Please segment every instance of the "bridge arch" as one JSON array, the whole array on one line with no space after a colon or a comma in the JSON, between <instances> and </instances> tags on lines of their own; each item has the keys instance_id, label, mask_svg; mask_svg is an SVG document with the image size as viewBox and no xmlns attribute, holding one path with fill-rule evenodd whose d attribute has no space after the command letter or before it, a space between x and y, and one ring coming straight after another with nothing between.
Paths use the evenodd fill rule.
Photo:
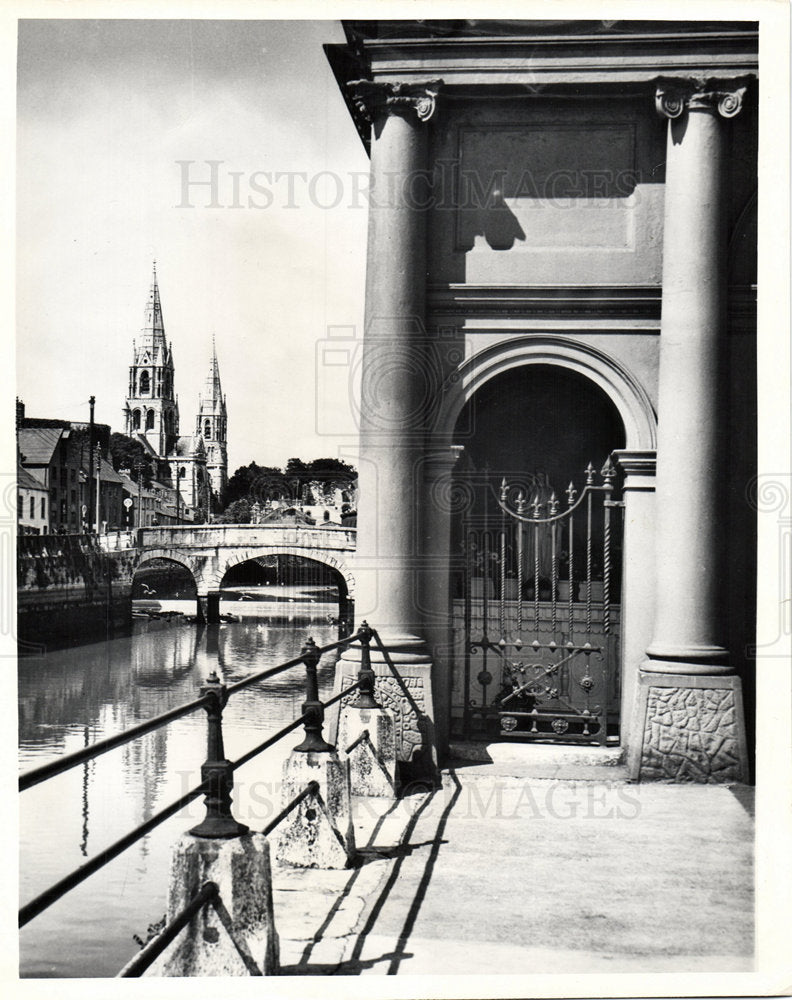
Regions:
<instances>
[{"instance_id":1,"label":"bridge arch","mask_svg":"<svg viewBox=\"0 0 792 1000\"><path fill-rule=\"evenodd\" d=\"M203 592L219 590L222 582L228 571L245 562L268 556L279 555L288 555L322 564L336 571L343 581L349 598L354 598L355 579L346 563L324 549L298 546L271 545L235 549L220 556L211 568L207 567L207 571L198 587Z\"/></svg>"},{"instance_id":2,"label":"bridge arch","mask_svg":"<svg viewBox=\"0 0 792 1000\"><path fill-rule=\"evenodd\" d=\"M155 549L146 551L134 567L132 575L132 585L134 593L136 579L141 570L156 568L157 563L168 562L183 569L189 577L197 595L199 591L199 580L191 560L184 558L183 554L167 549Z\"/></svg>"}]
</instances>

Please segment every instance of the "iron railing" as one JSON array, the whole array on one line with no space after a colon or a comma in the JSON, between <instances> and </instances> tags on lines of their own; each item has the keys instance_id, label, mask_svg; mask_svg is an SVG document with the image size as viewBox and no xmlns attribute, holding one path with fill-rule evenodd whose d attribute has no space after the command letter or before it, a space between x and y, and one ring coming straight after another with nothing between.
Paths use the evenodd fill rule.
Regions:
<instances>
[{"instance_id":1,"label":"iron railing","mask_svg":"<svg viewBox=\"0 0 792 1000\"><path fill-rule=\"evenodd\" d=\"M619 609L618 561L613 558L621 518L614 523L612 512L624 504L613 499L616 471L608 458L600 473L602 483L595 482L596 470L589 462L582 491L569 482L566 510L547 481L533 475L511 485L504 477L499 490L493 487L487 470L480 476L469 470L465 483L471 501L462 516L464 661L462 680L462 734L465 739L481 733L492 736L496 724L501 738L605 745L618 723L617 629L613 613Z\"/></svg>"},{"instance_id":2,"label":"iron railing","mask_svg":"<svg viewBox=\"0 0 792 1000\"><path fill-rule=\"evenodd\" d=\"M374 675L370 661L370 643L373 635L382 650L378 634L364 621L354 634L319 648L309 637L298 656L276 666L259 671L229 686L222 684L213 670L200 690L200 697L118 734L19 776L19 787L22 791L163 726L202 707L207 712L207 758L202 766L200 783L20 908L18 919L20 928L200 795L204 793L205 817L190 833L207 838L229 838L245 834L249 828L236 820L231 811L233 772L302 725L305 729L304 740L294 749L303 752L328 752L335 749L323 739L324 710L356 690L360 691L359 704L365 705L372 696ZM231 695L255 683L271 678L301 663L306 666L306 696L301 715L234 761L225 759L221 714ZM356 681L325 702L320 702L318 694L317 667L322 654L356 643L361 645L361 668ZM213 895L206 886L166 929L169 935L162 947L206 904L217 900L216 887ZM318 785L311 781L262 832L268 834L308 795L318 795ZM139 972L126 970L123 975L140 975L161 952L151 949L148 964L134 966ZM163 931L156 940L161 943Z\"/></svg>"}]
</instances>

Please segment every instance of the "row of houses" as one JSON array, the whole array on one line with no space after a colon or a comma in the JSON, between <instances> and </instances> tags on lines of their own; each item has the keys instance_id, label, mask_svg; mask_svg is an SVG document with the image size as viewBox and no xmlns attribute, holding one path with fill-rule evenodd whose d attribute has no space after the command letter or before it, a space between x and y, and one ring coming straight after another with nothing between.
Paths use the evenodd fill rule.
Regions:
<instances>
[{"instance_id":1,"label":"row of houses","mask_svg":"<svg viewBox=\"0 0 792 1000\"><path fill-rule=\"evenodd\" d=\"M17 515L19 532L27 534L101 532L146 526L195 521L195 511L186 505L173 487L153 480L146 486L133 480L130 470L114 470L109 451L110 429L107 425L94 424L93 437L96 448L92 462L90 454L91 433L88 424L42 419L25 419L23 406L17 413Z\"/></svg>"}]
</instances>

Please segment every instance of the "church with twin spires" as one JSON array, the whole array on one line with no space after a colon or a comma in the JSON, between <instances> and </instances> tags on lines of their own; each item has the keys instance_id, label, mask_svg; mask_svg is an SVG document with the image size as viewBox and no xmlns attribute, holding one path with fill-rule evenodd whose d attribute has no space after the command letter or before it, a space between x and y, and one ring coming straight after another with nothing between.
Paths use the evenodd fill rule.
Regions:
<instances>
[{"instance_id":1,"label":"church with twin spires","mask_svg":"<svg viewBox=\"0 0 792 1000\"><path fill-rule=\"evenodd\" d=\"M227 417L226 400L222 392L217 355L213 337L211 361L203 392L199 395L194 434L180 435L178 397L175 393L175 370L172 346L166 339L155 263L141 337L133 342L133 360L129 370L128 390L124 410L126 435L140 442L148 455L156 461L159 477L176 489L184 509L208 515L212 508L212 495L219 497L227 482Z\"/></svg>"}]
</instances>

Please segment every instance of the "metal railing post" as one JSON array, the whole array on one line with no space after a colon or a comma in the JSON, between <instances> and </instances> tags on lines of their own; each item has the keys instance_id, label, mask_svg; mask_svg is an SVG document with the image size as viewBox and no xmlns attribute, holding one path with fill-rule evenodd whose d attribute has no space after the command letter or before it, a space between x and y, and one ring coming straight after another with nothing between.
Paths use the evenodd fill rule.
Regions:
<instances>
[{"instance_id":1,"label":"metal railing post","mask_svg":"<svg viewBox=\"0 0 792 1000\"><path fill-rule=\"evenodd\" d=\"M226 688L219 680L216 673L212 671L200 692L202 697L209 696L205 706L207 714L207 759L201 769L202 782L208 783L205 799L206 816L200 824L189 831L192 835L209 838L230 838L240 836L248 832L249 827L236 821L231 812L231 794L233 786L233 765L225 759L222 729L222 712L229 697Z\"/></svg>"},{"instance_id":2,"label":"metal railing post","mask_svg":"<svg viewBox=\"0 0 792 1000\"><path fill-rule=\"evenodd\" d=\"M333 752L336 748L325 741L323 736L324 708L319 699L318 687L317 666L321 655L313 639L309 637L301 652L302 658L306 668L306 700L302 706L304 719L305 736L303 741L293 749L300 752Z\"/></svg>"},{"instance_id":3,"label":"metal railing post","mask_svg":"<svg viewBox=\"0 0 792 1000\"><path fill-rule=\"evenodd\" d=\"M363 621L358 629L361 645L361 663L358 676L359 694L352 706L359 709L377 709L381 708L374 695L376 680L376 675L371 665L370 643L373 632L367 622Z\"/></svg>"}]
</instances>

